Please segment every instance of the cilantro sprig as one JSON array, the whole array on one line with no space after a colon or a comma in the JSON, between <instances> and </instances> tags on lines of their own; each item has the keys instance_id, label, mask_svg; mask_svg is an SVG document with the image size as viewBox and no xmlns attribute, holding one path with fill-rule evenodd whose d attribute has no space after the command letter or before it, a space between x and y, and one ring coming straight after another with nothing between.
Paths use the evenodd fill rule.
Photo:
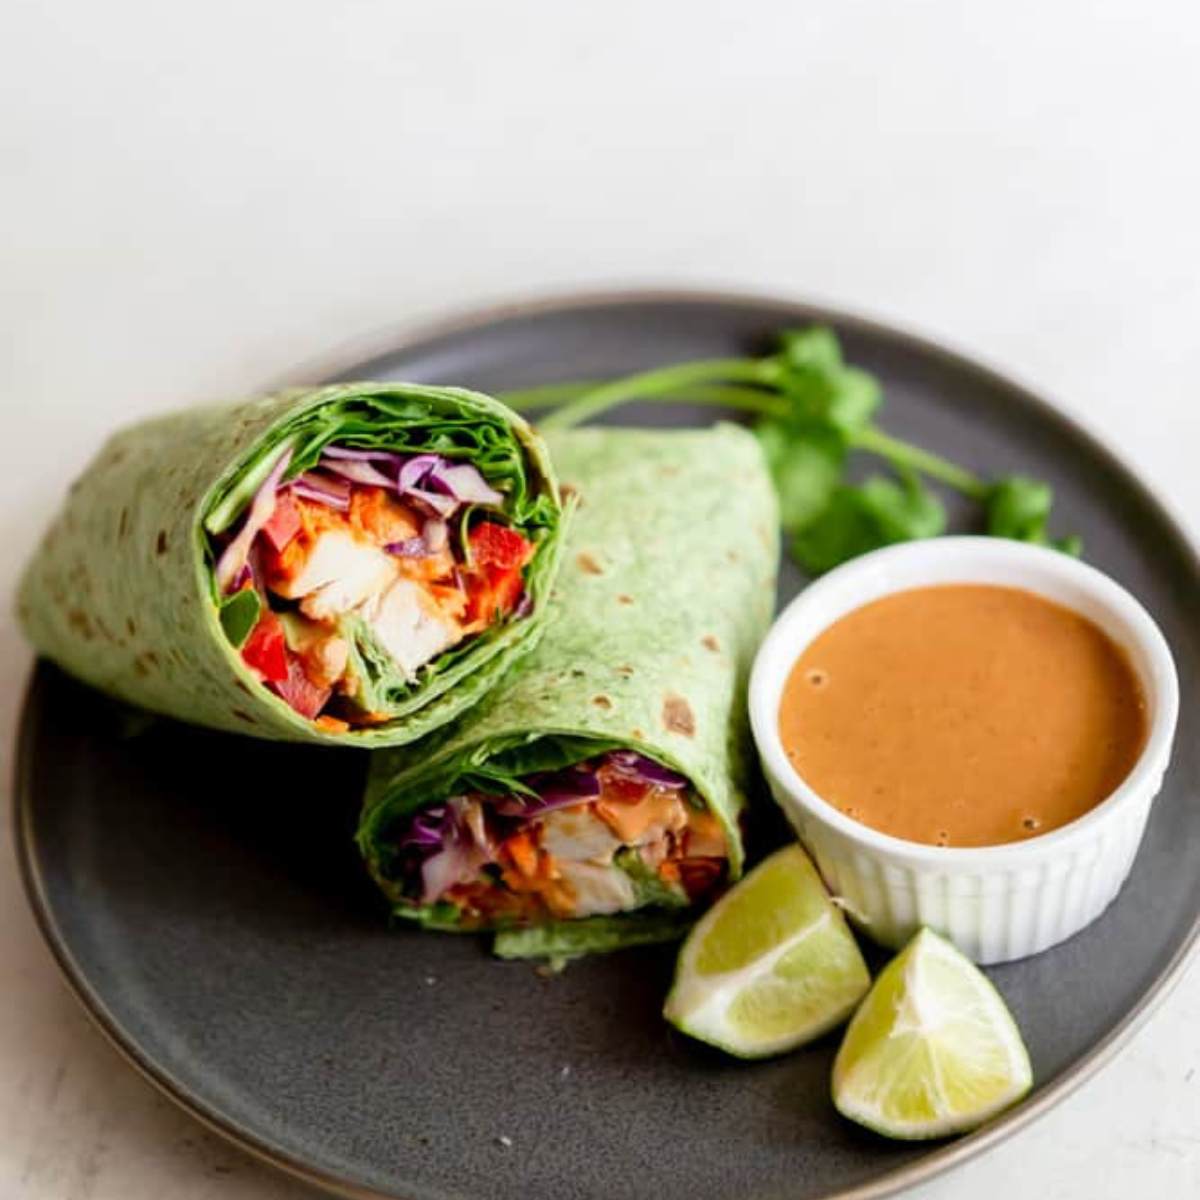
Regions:
<instances>
[{"instance_id":1,"label":"cilantro sprig","mask_svg":"<svg viewBox=\"0 0 1200 1200\"><path fill-rule=\"evenodd\" d=\"M1051 485L1016 473L986 479L930 451L890 435L876 423L883 399L878 381L869 373L845 362L837 336L826 326L783 331L776 352L761 358L725 358L673 364L617 379L554 384L505 395L502 399L519 410L552 408L538 423L543 430L570 428L630 400L711 404L753 413L753 429L762 446L779 496L782 522L796 560L810 572L820 573L860 554L890 544L943 534L947 520L944 506L931 482L963 495L980 507L987 534L1047 545L1077 556L1082 548L1078 536L1052 539L1047 531L1053 500ZM887 470L855 485L847 477L850 456L858 451L880 459Z\"/></svg>"}]
</instances>

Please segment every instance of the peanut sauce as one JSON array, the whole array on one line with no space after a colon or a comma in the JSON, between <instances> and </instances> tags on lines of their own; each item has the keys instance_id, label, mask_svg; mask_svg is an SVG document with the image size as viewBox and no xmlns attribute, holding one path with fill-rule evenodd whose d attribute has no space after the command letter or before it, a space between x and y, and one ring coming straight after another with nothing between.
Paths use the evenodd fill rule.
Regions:
<instances>
[{"instance_id":1,"label":"peanut sauce","mask_svg":"<svg viewBox=\"0 0 1200 1200\"><path fill-rule=\"evenodd\" d=\"M1096 624L1076 612L1025 590L1001 586L956 584L919 588L889 595L848 613L820 634L801 654L786 683L779 715L780 735L791 764L820 797L860 823L905 840L945 846L984 846L1025 840L1075 821L1111 794L1129 773L1144 746L1148 725L1143 689L1126 654Z\"/></svg>"}]
</instances>

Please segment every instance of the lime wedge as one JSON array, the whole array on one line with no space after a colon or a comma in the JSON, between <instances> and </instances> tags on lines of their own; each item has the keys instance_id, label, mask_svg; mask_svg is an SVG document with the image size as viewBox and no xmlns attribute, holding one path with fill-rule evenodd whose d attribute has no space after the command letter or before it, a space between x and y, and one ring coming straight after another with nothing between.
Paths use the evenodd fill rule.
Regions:
<instances>
[{"instance_id":1,"label":"lime wedge","mask_svg":"<svg viewBox=\"0 0 1200 1200\"><path fill-rule=\"evenodd\" d=\"M888 1137L907 1139L935 1138L972 1129L1025 1095L1033 1082L1029 1058L1016 1025L1000 995L982 972L949 942L925 928L883 969L849 1026L833 1067L833 1098L841 1114Z\"/></svg>"},{"instance_id":2,"label":"lime wedge","mask_svg":"<svg viewBox=\"0 0 1200 1200\"><path fill-rule=\"evenodd\" d=\"M695 926L680 952L675 981L664 1008L665 1018L685 1033L741 1057L762 1057L790 1050L836 1026L849 1015L870 987L870 975L840 910L831 901L811 861L798 845L791 845L769 857L726 894Z\"/></svg>"}]
</instances>

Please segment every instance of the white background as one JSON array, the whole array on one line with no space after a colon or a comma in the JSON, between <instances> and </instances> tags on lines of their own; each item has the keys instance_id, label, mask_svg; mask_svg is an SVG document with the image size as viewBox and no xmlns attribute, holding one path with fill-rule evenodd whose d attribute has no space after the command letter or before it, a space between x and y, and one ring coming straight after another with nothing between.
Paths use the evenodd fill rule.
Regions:
<instances>
[{"instance_id":1,"label":"white background","mask_svg":"<svg viewBox=\"0 0 1200 1200\"><path fill-rule=\"evenodd\" d=\"M1193 524L1200 524L1200 156L1200 8L1193 4L881 2L628 2L209 0L203 4L8 0L0 13L0 399L5 436L0 484L0 557L5 593L0 621L0 718L11 727L28 659L9 618L11 582L60 492L113 423L167 406L242 393L339 344L406 319L529 291L632 282L728 284L824 299L941 334L1032 381L1105 433ZM88 1027L59 983L19 895L5 829L0 864L0 1196L43 1200L281 1200L310 1194L216 1141L137 1080ZM1122 1058L1044 1121L980 1161L915 1193L926 1199L1185 1197L1200 1192L1200 971L1191 974Z\"/></svg>"}]
</instances>

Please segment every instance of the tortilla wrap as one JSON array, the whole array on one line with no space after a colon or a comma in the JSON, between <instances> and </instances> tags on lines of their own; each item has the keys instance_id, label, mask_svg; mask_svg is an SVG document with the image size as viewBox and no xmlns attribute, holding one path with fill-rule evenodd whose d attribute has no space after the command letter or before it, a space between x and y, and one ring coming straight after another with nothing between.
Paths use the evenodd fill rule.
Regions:
<instances>
[{"instance_id":1,"label":"tortilla wrap","mask_svg":"<svg viewBox=\"0 0 1200 1200\"><path fill-rule=\"evenodd\" d=\"M607 752L632 750L687 778L696 799L718 819L728 842L728 878L737 878L744 860L740 823L752 762L744 695L752 657L772 617L778 556L776 497L757 441L742 428L724 424L703 430L666 432L593 428L547 437L565 491L578 495L545 637L534 651L466 717L411 748L374 754L358 837L368 868L393 903L396 914L439 929L461 926L448 905L415 903L399 874L396 835L413 814L470 788L501 795L530 774L560 769ZM679 935L687 921L651 906L642 912L541 923L500 936L496 950L509 955L575 953Z\"/></svg>"},{"instance_id":2,"label":"tortilla wrap","mask_svg":"<svg viewBox=\"0 0 1200 1200\"><path fill-rule=\"evenodd\" d=\"M346 383L315 389L298 389L224 406L193 408L135 425L114 435L76 483L27 570L17 596L19 619L35 649L81 679L125 701L181 720L270 739L364 746L407 743L443 725L475 703L518 658L531 650L543 628L548 594L560 554L564 515L551 463L540 439L526 422L495 399L465 390L398 383ZM288 478L308 469L335 440L341 446L443 456L443 460L472 465L503 498L503 519L524 528L535 550L524 572L522 609L444 653L407 678L374 661L360 671L371 687L381 723L343 731L322 728L290 707L251 670L221 620L229 597L216 586L214 539L226 539L288 453Z\"/></svg>"}]
</instances>

